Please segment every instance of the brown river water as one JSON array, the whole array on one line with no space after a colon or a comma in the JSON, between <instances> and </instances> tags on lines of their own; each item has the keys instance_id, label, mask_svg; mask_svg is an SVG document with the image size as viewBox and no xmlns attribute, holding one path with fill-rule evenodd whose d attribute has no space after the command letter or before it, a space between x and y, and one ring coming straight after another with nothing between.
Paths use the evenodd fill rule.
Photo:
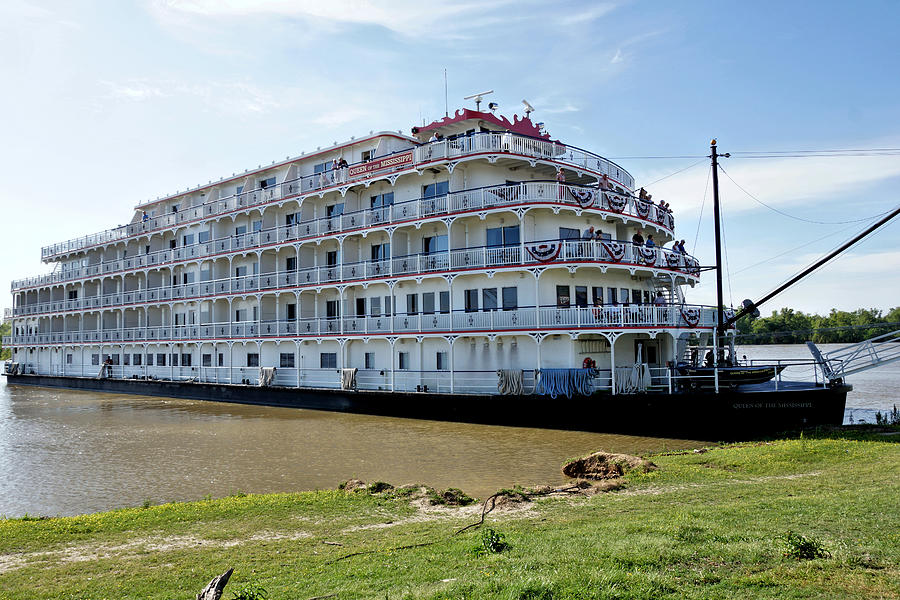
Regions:
<instances>
[{"instance_id":1,"label":"brown river water","mask_svg":"<svg viewBox=\"0 0 900 600\"><path fill-rule=\"evenodd\" d=\"M332 488L352 477L400 484L417 482L439 488L456 487L481 498L503 487L563 482L560 467L564 460L598 450L636 453L696 447L700 441L452 423L196 401L12 386L0 377L0 516L43 515L69 515L139 505L146 500L157 503L223 496L237 492L262 493ZM875 409L888 409L900 382L900 366L865 379L859 375L850 382L869 391L852 393L848 412L871 421Z\"/></svg>"}]
</instances>

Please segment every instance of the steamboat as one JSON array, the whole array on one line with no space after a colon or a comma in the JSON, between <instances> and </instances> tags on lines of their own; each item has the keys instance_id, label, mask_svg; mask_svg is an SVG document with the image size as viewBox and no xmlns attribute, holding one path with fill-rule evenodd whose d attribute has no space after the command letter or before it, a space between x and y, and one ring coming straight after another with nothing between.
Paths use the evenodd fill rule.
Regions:
<instances>
[{"instance_id":1,"label":"steamboat","mask_svg":"<svg viewBox=\"0 0 900 600\"><path fill-rule=\"evenodd\" d=\"M734 312L689 303L685 295L707 269L675 241L675 216L669 206L638 189L626 168L597 154L554 139L529 113L509 119L480 110L480 97L475 110L465 109L407 133L387 131L374 133L135 206L129 224L42 248L41 259L54 265L52 273L12 282L11 335L2 342L13 351L5 373L9 385L31 385L426 418L595 430L715 436L842 422L848 387L839 376L799 382L784 379L785 363L758 365L732 363Z\"/></svg>"}]
</instances>

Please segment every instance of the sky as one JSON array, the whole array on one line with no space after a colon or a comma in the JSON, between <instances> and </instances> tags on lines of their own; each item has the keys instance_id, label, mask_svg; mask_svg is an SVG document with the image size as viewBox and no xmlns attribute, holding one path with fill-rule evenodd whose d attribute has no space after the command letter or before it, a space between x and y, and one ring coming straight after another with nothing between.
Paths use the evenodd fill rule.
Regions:
<instances>
[{"instance_id":1,"label":"sky","mask_svg":"<svg viewBox=\"0 0 900 600\"><path fill-rule=\"evenodd\" d=\"M710 138L718 138L720 152L732 152L720 175L726 259L725 302L736 304L762 295L899 203L900 155L772 157L775 152L900 148L900 40L893 29L900 20L900 2L796 2L510 1L482 2L245 0L39 1L4 0L0 5L0 132L0 220L5 249L0 264L0 306L11 306L10 281L50 271L40 260L40 247L127 223L138 203L374 130L403 130L444 116L444 68L451 110L474 105L462 97L491 88L502 115L522 114L521 100L527 98L553 138L616 160L658 199L666 199L674 210L677 234L705 266L714 263L708 159ZM761 309L764 315L784 305L807 312L900 306L900 222L894 222ZM687 296L690 302L709 304L715 301L715 277L709 272Z\"/></svg>"}]
</instances>

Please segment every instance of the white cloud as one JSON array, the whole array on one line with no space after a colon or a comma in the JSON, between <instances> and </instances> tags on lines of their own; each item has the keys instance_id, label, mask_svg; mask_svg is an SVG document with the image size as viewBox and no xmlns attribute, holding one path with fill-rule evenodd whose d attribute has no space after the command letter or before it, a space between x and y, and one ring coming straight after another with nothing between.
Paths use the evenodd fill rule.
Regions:
<instances>
[{"instance_id":1,"label":"white cloud","mask_svg":"<svg viewBox=\"0 0 900 600\"><path fill-rule=\"evenodd\" d=\"M141 101L156 98L161 98L170 95L163 87L151 84L145 81L133 80L121 83L117 82L105 81L100 82L107 87L111 96L115 98L120 98L130 100Z\"/></svg>"},{"instance_id":2,"label":"white cloud","mask_svg":"<svg viewBox=\"0 0 900 600\"><path fill-rule=\"evenodd\" d=\"M616 8L616 5L612 3L597 3L582 11L566 14L562 8L559 9L562 14L557 20L559 24L566 27L591 22L607 14Z\"/></svg>"},{"instance_id":3,"label":"white cloud","mask_svg":"<svg viewBox=\"0 0 900 600\"><path fill-rule=\"evenodd\" d=\"M624 58L623 57L622 51L621 49L617 49L614 55L610 60L610 64L618 64L622 62L623 62Z\"/></svg>"}]
</instances>

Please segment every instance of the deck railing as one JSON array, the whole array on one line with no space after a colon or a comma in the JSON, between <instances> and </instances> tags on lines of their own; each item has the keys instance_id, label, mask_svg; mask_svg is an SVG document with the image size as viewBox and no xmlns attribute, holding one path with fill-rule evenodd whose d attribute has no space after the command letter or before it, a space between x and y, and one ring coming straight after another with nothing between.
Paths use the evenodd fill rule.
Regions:
<instances>
[{"instance_id":1,"label":"deck railing","mask_svg":"<svg viewBox=\"0 0 900 600\"><path fill-rule=\"evenodd\" d=\"M3 337L3 346L27 346L57 344L73 344L177 342L181 343L206 340L297 338L346 335L377 335L423 333L443 334L447 333L547 331L623 330L647 328L694 328L707 329L715 326L715 308L693 305L660 306L645 304L582 307L543 306L473 311L459 310L443 312L368 316L316 316L285 320L234 322L192 325L154 326L22 334Z\"/></svg>"},{"instance_id":2,"label":"deck railing","mask_svg":"<svg viewBox=\"0 0 900 600\"><path fill-rule=\"evenodd\" d=\"M416 199L387 206L356 211L336 216L313 219L237 235L229 235L172 249L166 249L11 282L12 290L109 274L280 244L298 242L316 237L449 215L522 204L550 204L592 209L636 219L641 219L671 232L675 226L672 214L655 205L630 197L605 194L594 188L540 181L498 186L491 186L459 191L440 196Z\"/></svg>"},{"instance_id":3,"label":"deck railing","mask_svg":"<svg viewBox=\"0 0 900 600\"><path fill-rule=\"evenodd\" d=\"M78 311L219 296L296 288L305 288L331 284L360 282L365 280L415 276L444 271L477 270L560 264L601 264L607 266L639 267L676 274L685 277L696 278L699 273L698 262L693 257L660 248L649 248L622 241L576 240L532 241L513 246L483 246L402 256L385 259L302 267L297 270L238 276L197 283L158 287L19 306L12 309L15 317L70 311Z\"/></svg>"},{"instance_id":4,"label":"deck railing","mask_svg":"<svg viewBox=\"0 0 900 600\"><path fill-rule=\"evenodd\" d=\"M596 154L568 145L511 133L494 133L482 132L465 137L428 143L374 159L388 166L375 170L360 169L373 161L359 162L344 168L311 174L265 188L246 191L222 198L208 200L207 202L155 217L145 222L133 223L55 244L42 248L42 259L46 260L63 254L157 230L292 196L313 193L354 183L374 177L383 177L386 173L398 172L433 163L479 153L501 153L554 161L599 174L606 174L628 189L633 189L634 181L631 175L615 163ZM384 159L412 153L412 161L397 161L392 165Z\"/></svg>"}]
</instances>

